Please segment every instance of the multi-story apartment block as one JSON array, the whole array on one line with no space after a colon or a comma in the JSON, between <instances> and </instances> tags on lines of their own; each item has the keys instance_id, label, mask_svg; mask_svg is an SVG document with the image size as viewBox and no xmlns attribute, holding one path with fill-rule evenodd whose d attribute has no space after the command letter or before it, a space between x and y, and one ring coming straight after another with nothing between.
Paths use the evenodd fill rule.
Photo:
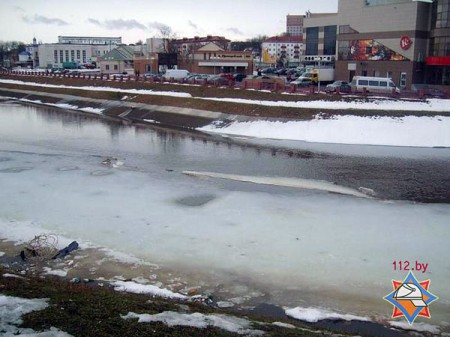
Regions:
<instances>
[{"instance_id":1,"label":"multi-story apartment block","mask_svg":"<svg viewBox=\"0 0 450 337\"><path fill-rule=\"evenodd\" d=\"M288 35L284 36L277 36L266 39L262 44L263 63L282 63L286 65L289 64L298 64L300 61L302 53L303 42L303 38L300 36L290 36Z\"/></svg>"},{"instance_id":2,"label":"multi-story apartment block","mask_svg":"<svg viewBox=\"0 0 450 337\"><path fill-rule=\"evenodd\" d=\"M287 15L286 20L286 31L287 35L294 36L303 36L303 24L304 16L302 15Z\"/></svg>"}]
</instances>

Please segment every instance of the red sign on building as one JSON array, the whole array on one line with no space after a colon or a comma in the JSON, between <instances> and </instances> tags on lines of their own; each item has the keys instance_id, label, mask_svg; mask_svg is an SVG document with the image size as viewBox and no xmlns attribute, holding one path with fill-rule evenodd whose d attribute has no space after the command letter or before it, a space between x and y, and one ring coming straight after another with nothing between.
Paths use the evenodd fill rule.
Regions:
<instances>
[{"instance_id":1,"label":"red sign on building","mask_svg":"<svg viewBox=\"0 0 450 337\"><path fill-rule=\"evenodd\" d=\"M407 36L402 36L400 40L400 45L403 50L408 50L411 46L413 43L413 41Z\"/></svg>"}]
</instances>

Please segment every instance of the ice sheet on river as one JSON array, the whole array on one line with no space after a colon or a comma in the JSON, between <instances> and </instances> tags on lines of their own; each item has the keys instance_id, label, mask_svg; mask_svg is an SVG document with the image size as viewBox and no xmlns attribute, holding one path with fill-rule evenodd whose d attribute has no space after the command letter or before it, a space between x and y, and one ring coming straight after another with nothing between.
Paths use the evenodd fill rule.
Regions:
<instances>
[{"instance_id":1,"label":"ice sheet on river","mask_svg":"<svg viewBox=\"0 0 450 337\"><path fill-rule=\"evenodd\" d=\"M190 176L201 177L206 177L239 181L245 182L249 182L257 184L269 185L316 190L354 196L364 198L368 198L372 197L367 194L348 187L342 186L329 182L321 180L316 180L296 178L280 177L273 177L251 176L227 174L214 172L196 171L183 171L182 173ZM369 189L361 189L364 191Z\"/></svg>"}]
</instances>

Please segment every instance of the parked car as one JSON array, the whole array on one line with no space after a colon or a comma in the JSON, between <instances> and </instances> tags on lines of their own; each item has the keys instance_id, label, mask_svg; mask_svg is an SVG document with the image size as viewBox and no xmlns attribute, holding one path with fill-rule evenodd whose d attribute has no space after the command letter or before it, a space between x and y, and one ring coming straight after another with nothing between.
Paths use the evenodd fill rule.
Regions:
<instances>
[{"instance_id":1,"label":"parked car","mask_svg":"<svg viewBox=\"0 0 450 337\"><path fill-rule=\"evenodd\" d=\"M268 68L262 69L261 72L263 74L275 74L276 72L276 68L270 67Z\"/></svg>"},{"instance_id":2,"label":"parked car","mask_svg":"<svg viewBox=\"0 0 450 337\"><path fill-rule=\"evenodd\" d=\"M219 76L225 78L225 79L233 81L234 79L234 75L231 73L220 73Z\"/></svg>"},{"instance_id":3,"label":"parked car","mask_svg":"<svg viewBox=\"0 0 450 337\"><path fill-rule=\"evenodd\" d=\"M447 96L447 94L443 91L439 89L435 88L427 88L429 89L425 89L424 94L425 97L440 98L446 98Z\"/></svg>"},{"instance_id":4,"label":"parked car","mask_svg":"<svg viewBox=\"0 0 450 337\"><path fill-rule=\"evenodd\" d=\"M328 92L336 92L337 88L339 88L339 91L342 92L348 93L351 92L351 87L348 82L342 81L336 81L331 84L329 84L325 87L325 91Z\"/></svg>"},{"instance_id":5,"label":"parked car","mask_svg":"<svg viewBox=\"0 0 450 337\"><path fill-rule=\"evenodd\" d=\"M199 82L203 80L208 79L209 75L195 74L193 75L192 75L187 78L187 82L190 83Z\"/></svg>"},{"instance_id":6,"label":"parked car","mask_svg":"<svg viewBox=\"0 0 450 337\"><path fill-rule=\"evenodd\" d=\"M290 83L290 84L294 84L298 86L309 86L313 84L313 82L309 79L304 78L300 78L295 80L291 82Z\"/></svg>"},{"instance_id":7,"label":"parked car","mask_svg":"<svg viewBox=\"0 0 450 337\"><path fill-rule=\"evenodd\" d=\"M233 76L234 81L239 82L241 82L243 79L247 77L247 75L245 74L239 73L235 73Z\"/></svg>"},{"instance_id":8,"label":"parked car","mask_svg":"<svg viewBox=\"0 0 450 337\"><path fill-rule=\"evenodd\" d=\"M208 77L207 82L208 84L217 85L228 85L230 82L230 80L226 78L219 75L215 75Z\"/></svg>"}]
</instances>

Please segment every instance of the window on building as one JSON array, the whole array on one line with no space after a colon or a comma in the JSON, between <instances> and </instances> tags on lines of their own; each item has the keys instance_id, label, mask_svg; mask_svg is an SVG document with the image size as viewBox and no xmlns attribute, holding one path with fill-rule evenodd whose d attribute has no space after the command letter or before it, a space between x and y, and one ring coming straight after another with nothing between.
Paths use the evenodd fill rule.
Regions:
<instances>
[{"instance_id":1,"label":"window on building","mask_svg":"<svg viewBox=\"0 0 450 337\"><path fill-rule=\"evenodd\" d=\"M431 55L434 56L446 56L450 55L450 37L436 37L432 39L431 40L431 45L430 43L431 49Z\"/></svg>"},{"instance_id":2,"label":"window on building","mask_svg":"<svg viewBox=\"0 0 450 337\"><path fill-rule=\"evenodd\" d=\"M118 70L118 65L114 65L114 70Z\"/></svg>"},{"instance_id":3,"label":"window on building","mask_svg":"<svg viewBox=\"0 0 450 337\"><path fill-rule=\"evenodd\" d=\"M335 55L336 53L336 49L337 31L337 27L338 26L335 25L331 26L325 26L324 29L324 55Z\"/></svg>"},{"instance_id":4,"label":"window on building","mask_svg":"<svg viewBox=\"0 0 450 337\"><path fill-rule=\"evenodd\" d=\"M56 50L54 50L54 63L58 63L58 51Z\"/></svg>"},{"instance_id":5,"label":"window on building","mask_svg":"<svg viewBox=\"0 0 450 337\"><path fill-rule=\"evenodd\" d=\"M108 70L110 70L110 68L108 64L106 66L105 64L105 69Z\"/></svg>"},{"instance_id":6,"label":"window on building","mask_svg":"<svg viewBox=\"0 0 450 337\"><path fill-rule=\"evenodd\" d=\"M69 62L69 51L67 50L65 50L65 61L68 62Z\"/></svg>"},{"instance_id":7,"label":"window on building","mask_svg":"<svg viewBox=\"0 0 450 337\"><path fill-rule=\"evenodd\" d=\"M446 0L441 0L437 1L434 1L433 5L432 14L432 21L433 25L432 28L450 28L450 1Z\"/></svg>"},{"instance_id":8,"label":"window on building","mask_svg":"<svg viewBox=\"0 0 450 337\"><path fill-rule=\"evenodd\" d=\"M338 60L349 60L350 44L350 42L348 41L339 41L338 44Z\"/></svg>"},{"instance_id":9,"label":"window on building","mask_svg":"<svg viewBox=\"0 0 450 337\"><path fill-rule=\"evenodd\" d=\"M74 62L75 60L75 51L73 50L71 50L71 61Z\"/></svg>"},{"instance_id":10,"label":"window on building","mask_svg":"<svg viewBox=\"0 0 450 337\"><path fill-rule=\"evenodd\" d=\"M81 56L81 54L80 50L77 50L77 60L80 60Z\"/></svg>"},{"instance_id":11,"label":"window on building","mask_svg":"<svg viewBox=\"0 0 450 337\"><path fill-rule=\"evenodd\" d=\"M86 50L83 50L82 53L82 62L85 63L86 63Z\"/></svg>"},{"instance_id":12,"label":"window on building","mask_svg":"<svg viewBox=\"0 0 450 337\"><path fill-rule=\"evenodd\" d=\"M319 34L319 27L310 27L306 28L306 55L318 55Z\"/></svg>"},{"instance_id":13,"label":"window on building","mask_svg":"<svg viewBox=\"0 0 450 337\"><path fill-rule=\"evenodd\" d=\"M60 58L60 63L63 63L64 62L63 57L63 50L60 50L60 54L59 52Z\"/></svg>"}]
</instances>

